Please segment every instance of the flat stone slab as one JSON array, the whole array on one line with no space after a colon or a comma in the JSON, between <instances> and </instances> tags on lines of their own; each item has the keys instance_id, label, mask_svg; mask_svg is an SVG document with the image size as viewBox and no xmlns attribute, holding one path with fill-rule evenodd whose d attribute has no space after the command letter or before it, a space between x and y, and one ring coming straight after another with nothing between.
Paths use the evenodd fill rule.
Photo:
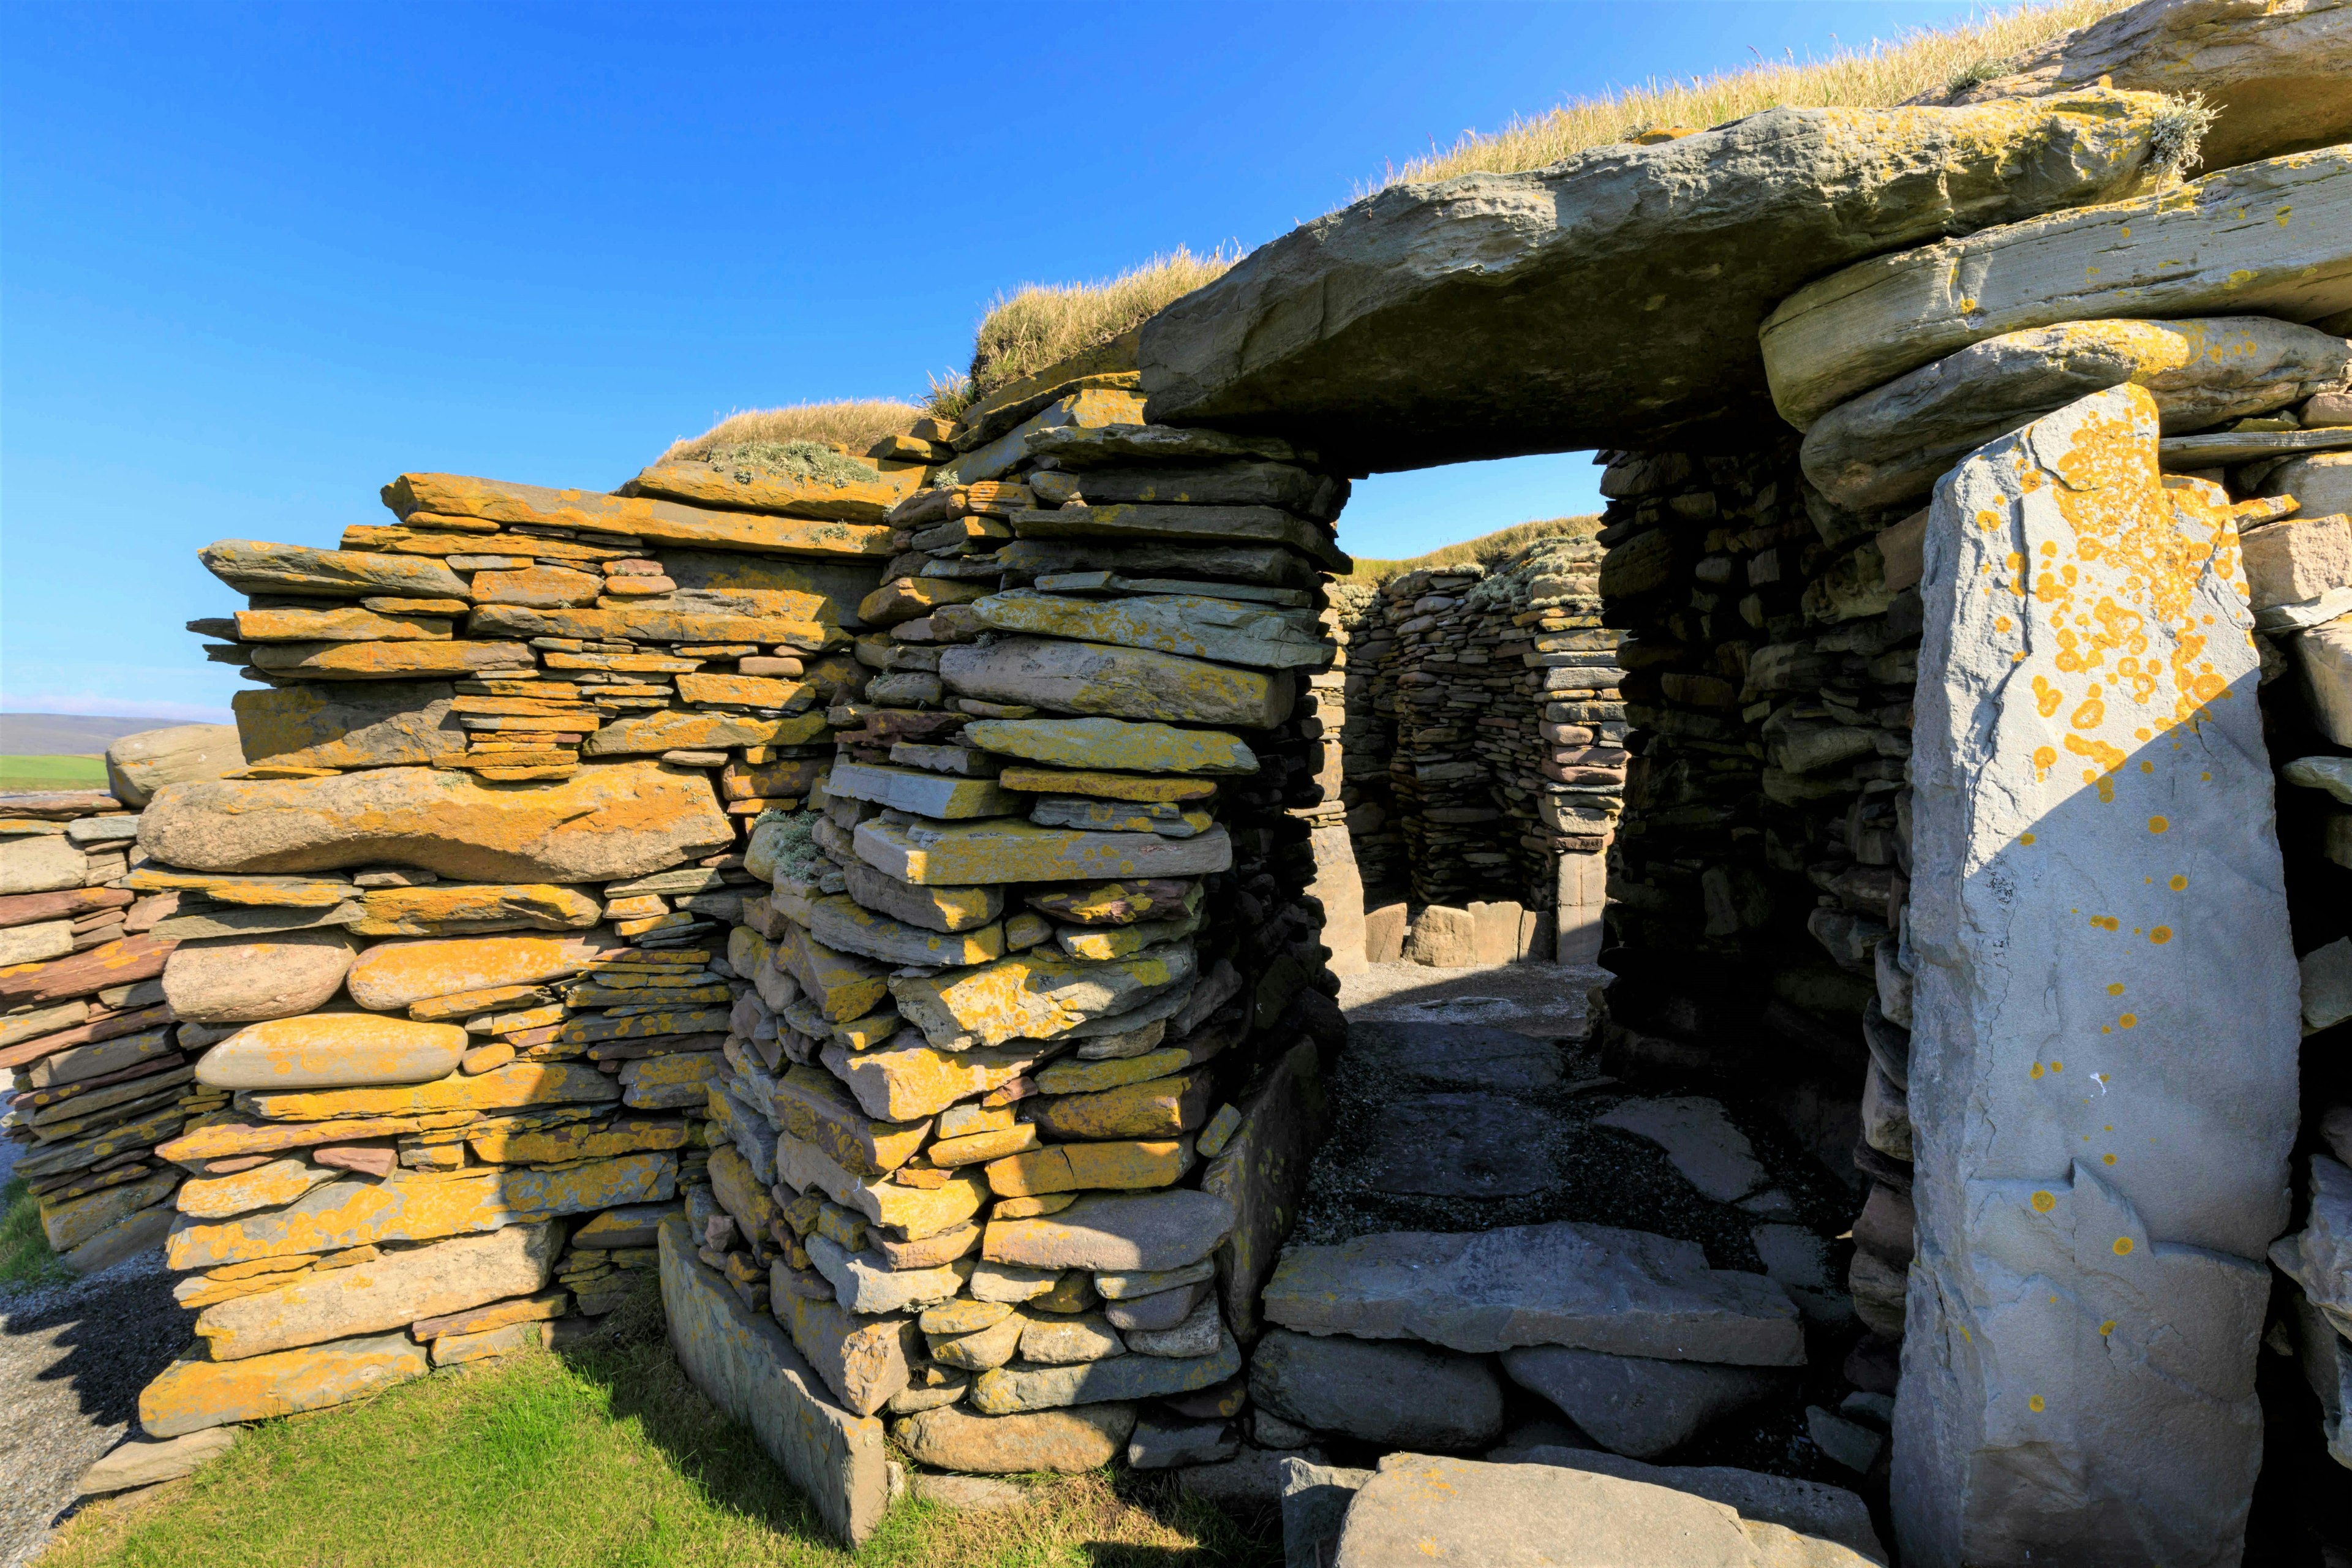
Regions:
<instances>
[{"instance_id":1,"label":"flat stone slab","mask_svg":"<svg viewBox=\"0 0 2352 1568\"><path fill-rule=\"evenodd\" d=\"M1549 1401L1588 1435L1612 1451L1641 1458L1654 1458L1690 1440L1717 1420L1786 1388L1790 1380L1783 1374L1756 1368L1613 1355L1589 1350L1549 1345L1517 1348L1504 1352L1501 1363L1512 1381Z\"/></svg>"},{"instance_id":2,"label":"flat stone slab","mask_svg":"<svg viewBox=\"0 0 2352 1568\"><path fill-rule=\"evenodd\" d=\"M241 1432L241 1426L217 1426L161 1440L128 1440L85 1470L78 1488L79 1497L93 1497L153 1485L185 1476L232 1447Z\"/></svg>"},{"instance_id":3,"label":"flat stone slab","mask_svg":"<svg viewBox=\"0 0 2352 1568\"><path fill-rule=\"evenodd\" d=\"M1517 1100L1490 1094L1463 1092L1433 1094L1393 1102L1387 1108L1383 1145L1374 1152L1370 1183L1379 1190L1397 1194L1466 1198L1518 1196L1540 1192L1552 1185L1557 1173L1543 1147L1526 1138L1533 1116Z\"/></svg>"},{"instance_id":4,"label":"flat stone slab","mask_svg":"<svg viewBox=\"0 0 2352 1568\"><path fill-rule=\"evenodd\" d=\"M1494 1463L1392 1453L1350 1502L1335 1556L1337 1568L1423 1568L1429 1563L1478 1564L1483 1568L1724 1568L1803 1563L1809 1568L1854 1568L1876 1561L1831 1541L1808 1537L1691 1493L1589 1471L1539 1464Z\"/></svg>"},{"instance_id":5,"label":"flat stone slab","mask_svg":"<svg viewBox=\"0 0 2352 1568\"><path fill-rule=\"evenodd\" d=\"M1583 447L1654 448L1710 422L1769 422L1755 331L1769 310L1807 281L1863 258L1956 233L2132 194L2145 173L2158 100L2089 89L2038 101L2029 110L1774 109L1667 142L1592 148L1538 171L1391 186L1257 248L1223 277L1160 311L1142 327L1140 362L1149 422L1273 431L1316 447L1335 469L1358 472Z\"/></svg>"},{"instance_id":6,"label":"flat stone slab","mask_svg":"<svg viewBox=\"0 0 2352 1568\"><path fill-rule=\"evenodd\" d=\"M1744 1519L1768 1521L1804 1535L1836 1542L1873 1563L1884 1563L1886 1556L1864 1500L1853 1491L1818 1482L1728 1467L1659 1466L1589 1448L1534 1447L1519 1456L1519 1462L1577 1469L1671 1489L1733 1507Z\"/></svg>"},{"instance_id":7,"label":"flat stone slab","mask_svg":"<svg viewBox=\"0 0 2352 1568\"><path fill-rule=\"evenodd\" d=\"M1596 1125L1617 1129L1646 1139L1664 1148L1675 1168L1706 1197L1720 1204L1736 1202L1767 1185L1771 1178L1755 1156L1749 1140L1733 1125L1720 1102L1701 1097L1675 1097L1628 1101L1596 1118Z\"/></svg>"},{"instance_id":8,"label":"flat stone slab","mask_svg":"<svg viewBox=\"0 0 2352 1568\"><path fill-rule=\"evenodd\" d=\"M2352 306L2352 151L2341 147L2277 158L2213 174L2166 191L2160 204L2124 199L1979 229L1963 237L1873 258L1823 276L1785 297L1761 326L1760 343L1776 405L1788 421L1805 430L1835 406L1976 342L2060 321L2258 313L2294 321L2313 321Z\"/></svg>"},{"instance_id":9,"label":"flat stone slab","mask_svg":"<svg viewBox=\"0 0 2352 1568\"><path fill-rule=\"evenodd\" d=\"M1581 1038L1591 1029L1588 995L1614 979L1611 973L1597 967L1526 963L1441 972L1412 962L1370 965L1361 972L1341 975L1340 1005L1352 1026L1370 1022L1473 1026L1514 1031L1540 1038Z\"/></svg>"},{"instance_id":10,"label":"flat stone slab","mask_svg":"<svg viewBox=\"0 0 2352 1568\"><path fill-rule=\"evenodd\" d=\"M690 1228L682 1215L674 1215L659 1225L660 1276L670 1341L689 1379L724 1412L751 1429L762 1448L811 1501L827 1529L854 1546L864 1542L879 1523L887 1504L888 1478L883 1423L877 1417L856 1415L835 1402L776 1321L746 1307L720 1277L697 1259Z\"/></svg>"},{"instance_id":11,"label":"flat stone slab","mask_svg":"<svg viewBox=\"0 0 2352 1568\"><path fill-rule=\"evenodd\" d=\"M1274 1328L1254 1348L1249 1373L1251 1395L1258 1406L1300 1426L1391 1447L1474 1449L1492 1443L1504 1428L1504 1389L1491 1362L1424 1345L1339 1335L1317 1336Z\"/></svg>"},{"instance_id":12,"label":"flat stone slab","mask_svg":"<svg viewBox=\"0 0 2352 1568\"><path fill-rule=\"evenodd\" d=\"M1544 1088L1559 1082L1563 1075L1559 1050L1550 1042L1512 1030L1484 1026L1365 1021L1351 1021L1347 1047L1349 1055L1370 1066L1434 1085L1454 1088L1512 1090Z\"/></svg>"},{"instance_id":13,"label":"flat stone slab","mask_svg":"<svg viewBox=\"0 0 2352 1568\"><path fill-rule=\"evenodd\" d=\"M1565 1344L1629 1355L1750 1365L1803 1365L1805 1357L1799 1311L1780 1287L1761 1275L1713 1269L1697 1245L1615 1227L1562 1222L1470 1233L1391 1232L1329 1246L1286 1248L1265 1293L1265 1311L1271 1321L1305 1331L1376 1339L1414 1338L1476 1354L1536 1344Z\"/></svg>"}]
</instances>

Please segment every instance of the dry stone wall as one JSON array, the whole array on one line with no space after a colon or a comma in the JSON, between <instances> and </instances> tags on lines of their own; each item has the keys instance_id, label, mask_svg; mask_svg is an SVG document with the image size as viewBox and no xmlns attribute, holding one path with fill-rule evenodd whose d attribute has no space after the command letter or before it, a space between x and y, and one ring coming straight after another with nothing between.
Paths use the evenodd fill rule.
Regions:
<instances>
[{"instance_id":1,"label":"dry stone wall","mask_svg":"<svg viewBox=\"0 0 2352 1568\"><path fill-rule=\"evenodd\" d=\"M1545 538L1489 568L1477 563L1404 573L1375 587L1346 587L1348 724L1343 756L1349 827L1366 893L1367 958L1374 963L1409 959L1439 967L1531 961L1590 963L1600 952L1601 860L1622 811L1624 721L1614 655L1620 634L1601 625L1597 547L1589 537Z\"/></svg>"},{"instance_id":2,"label":"dry stone wall","mask_svg":"<svg viewBox=\"0 0 2352 1568\"><path fill-rule=\"evenodd\" d=\"M2025 276L2135 220L2128 202L1869 261L1812 284L1767 321L1764 349L1782 407L1805 433L1746 457L1663 450L1622 456L1610 471L1603 588L1630 637L1620 652L1635 754L1612 880L1611 1053L1622 1065L1765 1079L1790 1123L1865 1184L1847 1279L1864 1336L1845 1363L1863 1393L1903 1391L1892 1439L1894 1513L1907 1555L1954 1563L2058 1550L2085 1561L2233 1560L2256 1473L2255 1339L2296 1352L2319 1407L2285 1468L2336 1440L2344 1362L2315 1306L2268 1315L2263 1240L2290 1224L2283 1161L2295 1150L2301 1226L2272 1251L2305 1302L2331 1292L2328 1114L2345 1092L2329 1052L2304 1047L2299 1108L2289 959L2300 952L2305 1031L2329 1027L2343 906L2327 856L2332 625L2350 608L2333 510L2347 359L2339 263L2322 261L2264 313L2186 321L2090 319ZM2017 303L1927 357L1895 361L1875 322L1883 285L1958 251ZM2341 182L2314 153L2194 182L2162 208L2193 215L2266 181ZM2042 1492L2011 1473L2021 1444L2064 1451L2070 1481ZM2284 882L2259 705L2287 799ZM2005 1305L2024 1276L2051 1279L2057 1315ZM2198 887L2227 889L2193 918L2150 907ZM2296 206L2259 244L2319 244ZM2226 1107L2207 1080L2218 1058L2231 1063ZM1816 1441L1844 1437L1822 1411Z\"/></svg>"},{"instance_id":3,"label":"dry stone wall","mask_svg":"<svg viewBox=\"0 0 2352 1568\"><path fill-rule=\"evenodd\" d=\"M1338 1017L1307 885L1320 875L1311 835L1339 816L1314 680L1337 651L1323 633L1322 574L1341 563L1329 531L1347 488L1286 443L1139 425L1131 373L1064 373L977 405L940 443L932 483L897 506L887 579L863 604L856 657L875 673L858 700L831 706L832 766L801 809L765 813L751 836L749 868L772 889L745 902L729 963L757 984L737 1005L708 1211L688 1203L699 1257L750 1307L770 1310L845 1410L881 1418L918 1461L978 1472L1090 1468L1118 1453L1142 1467L1230 1457L1243 1350L1315 1135L1316 1037L1333 1040Z\"/></svg>"}]
</instances>

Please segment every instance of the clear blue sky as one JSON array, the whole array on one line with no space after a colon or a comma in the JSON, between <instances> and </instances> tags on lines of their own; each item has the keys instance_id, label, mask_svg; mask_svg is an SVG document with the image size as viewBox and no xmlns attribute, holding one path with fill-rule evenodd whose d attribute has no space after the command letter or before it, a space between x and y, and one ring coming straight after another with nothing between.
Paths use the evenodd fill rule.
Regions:
<instances>
[{"instance_id":1,"label":"clear blue sky","mask_svg":"<svg viewBox=\"0 0 2352 1568\"><path fill-rule=\"evenodd\" d=\"M383 520L376 489L404 468L604 488L730 409L845 395L908 395L968 356L971 325L1001 288L1107 276L1174 244L1254 246L1348 199L1387 162L1619 83L1736 68L1759 53L1805 55L1964 16L1963 4L1360 4L907 5L14 4L0 12L0 709L223 718L235 671L202 662L180 623L239 603L194 562L197 546L227 536L331 545L344 524ZM1593 509L1595 470L1575 455L1376 478L1360 486L1342 542L1367 555L1402 556L1526 518Z\"/></svg>"}]
</instances>

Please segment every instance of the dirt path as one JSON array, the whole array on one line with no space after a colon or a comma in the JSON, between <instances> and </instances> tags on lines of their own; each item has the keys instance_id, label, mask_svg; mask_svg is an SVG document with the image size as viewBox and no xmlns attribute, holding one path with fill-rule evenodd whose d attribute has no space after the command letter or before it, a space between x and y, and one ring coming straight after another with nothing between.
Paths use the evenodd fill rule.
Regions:
<instances>
[{"instance_id":1,"label":"dirt path","mask_svg":"<svg viewBox=\"0 0 2352 1568\"><path fill-rule=\"evenodd\" d=\"M135 1418L138 1393L188 1341L194 1315L175 1304L160 1251L150 1251L89 1279L22 1293L0 1293L0 1568L20 1568L37 1554L87 1467L114 1446ZM19 1145L0 1140L0 1182L5 1182Z\"/></svg>"}]
</instances>

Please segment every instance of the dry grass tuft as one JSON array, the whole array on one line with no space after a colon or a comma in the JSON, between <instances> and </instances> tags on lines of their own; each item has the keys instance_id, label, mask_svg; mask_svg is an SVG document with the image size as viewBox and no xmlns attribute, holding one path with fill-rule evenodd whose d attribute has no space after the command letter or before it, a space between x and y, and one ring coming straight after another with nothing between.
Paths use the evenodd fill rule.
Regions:
<instances>
[{"instance_id":1,"label":"dry grass tuft","mask_svg":"<svg viewBox=\"0 0 2352 1568\"><path fill-rule=\"evenodd\" d=\"M1651 81L1603 99L1575 99L1537 118L1517 120L1498 132L1465 134L1453 147L1400 165L1391 163L1381 177L1360 188L1359 195L1401 183L1434 181L1474 173L1516 173L1542 168L1582 151L1622 141L1657 126L1712 127L1778 106L1885 108L1928 91L1953 91L2007 73L2015 58L2056 37L2123 8L2130 0L2055 0L2050 4L1992 13L1948 29L1915 29L1820 59L1766 61L1744 70L1683 81Z\"/></svg>"},{"instance_id":2,"label":"dry grass tuft","mask_svg":"<svg viewBox=\"0 0 2352 1568\"><path fill-rule=\"evenodd\" d=\"M1103 343L1138 326L1172 300L1217 279L1241 258L1238 247L1229 255L1223 246L1202 257L1181 246L1112 279L1082 284L1026 285L1009 295L999 294L978 327L971 370L971 390L980 395Z\"/></svg>"},{"instance_id":3,"label":"dry grass tuft","mask_svg":"<svg viewBox=\"0 0 2352 1568\"><path fill-rule=\"evenodd\" d=\"M659 458L660 462L707 460L716 452L765 445L782 447L806 443L862 454L885 436L907 433L925 411L910 404L887 398L796 405L785 407L735 412L698 437L675 441Z\"/></svg>"},{"instance_id":4,"label":"dry grass tuft","mask_svg":"<svg viewBox=\"0 0 2352 1568\"><path fill-rule=\"evenodd\" d=\"M1590 514L1526 521L1412 558L1391 560L1357 557L1353 573L1340 581L1376 586L1412 571L1472 563L1492 569L1532 543L1546 538L1592 534L1601 525L1599 515Z\"/></svg>"}]
</instances>

